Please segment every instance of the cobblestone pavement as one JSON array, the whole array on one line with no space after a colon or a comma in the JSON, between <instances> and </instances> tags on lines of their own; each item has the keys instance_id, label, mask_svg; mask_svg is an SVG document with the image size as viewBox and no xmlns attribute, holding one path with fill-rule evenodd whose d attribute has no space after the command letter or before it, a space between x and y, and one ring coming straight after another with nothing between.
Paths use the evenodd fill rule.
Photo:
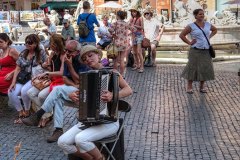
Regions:
<instances>
[{"instance_id":1,"label":"cobblestone pavement","mask_svg":"<svg viewBox=\"0 0 240 160\"><path fill-rule=\"evenodd\" d=\"M125 155L126 159L137 160L166 160L170 159L175 160L188 160L201 159L205 160L240 159L240 97L237 73L237 68L240 68L240 62L230 62L226 63L215 63L215 70L216 80L207 83L208 94L202 94L198 92L198 83L194 83L194 94L190 95L185 93L186 80L179 78L184 65L169 65L165 64L159 65L155 68L146 68L144 73L141 74L129 69L126 76L126 80L130 83L134 91L133 95L126 99L133 105L132 109L127 118L125 126ZM58 147L56 143L49 144L45 141L47 136L51 134L53 129L51 123L45 128L29 127L22 125L16 125L12 123L17 114L14 108L6 107L1 107L0 118L0 160L13 160L14 154L14 146L21 142L22 146L17 157L18 160L66 160L67 158ZM66 107L65 116L66 114L64 131L76 122L75 117L76 110Z\"/></svg>"}]
</instances>

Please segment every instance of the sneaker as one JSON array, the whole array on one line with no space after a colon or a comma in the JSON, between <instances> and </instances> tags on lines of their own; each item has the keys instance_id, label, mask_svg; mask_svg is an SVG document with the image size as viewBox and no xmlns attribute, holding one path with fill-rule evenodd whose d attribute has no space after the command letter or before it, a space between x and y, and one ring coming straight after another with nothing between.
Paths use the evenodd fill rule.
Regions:
<instances>
[{"instance_id":1,"label":"sneaker","mask_svg":"<svg viewBox=\"0 0 240 160\"><path fill-rule=\"evenodd\" d=\"M25 125L30 126L38 126L38 124L40 120L37 116L37 114L32 114L32 115L26 118L22 119L22 121Z\"/></svg>"},{"instance_id":2,"label":"sneaker","mask_svg":"<svg viewBox=\"0 0 240 160\"><path fill-rule=\"evenodd\" d=\"M63 130L57 129L53 132L52 136L47 138L47 142L50 143L52 143L58 141L58 138L63 134Z\"/></svg>"}]
</instances>

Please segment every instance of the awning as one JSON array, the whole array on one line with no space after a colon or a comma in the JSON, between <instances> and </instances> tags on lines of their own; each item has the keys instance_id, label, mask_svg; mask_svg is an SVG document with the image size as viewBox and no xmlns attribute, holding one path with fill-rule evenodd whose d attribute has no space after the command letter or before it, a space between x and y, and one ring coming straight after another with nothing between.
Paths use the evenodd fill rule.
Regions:
<instances>
[{"instance_id":1,"label":"awning","mask_svg":"<svg viewBox=\"0 0 240 160\"><path fill-rule=\"evenodd\" d=\"M73 8L77 8L78 4L78 2L48 2L45 4L40 6L41 9L48 7L50 7L50 9L66 9Z\"/></svg>"}]
</instances>

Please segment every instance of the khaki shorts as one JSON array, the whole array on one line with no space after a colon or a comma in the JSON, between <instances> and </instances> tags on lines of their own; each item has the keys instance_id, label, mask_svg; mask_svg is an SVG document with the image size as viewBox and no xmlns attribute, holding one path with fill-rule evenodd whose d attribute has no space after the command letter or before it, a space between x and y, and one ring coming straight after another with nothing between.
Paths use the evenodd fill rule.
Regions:
<instances>
[{"instance_id":1,"label":"khaki shorts","mask_svg":"<svg viewBox=\"0 0 240 160\"><path fill-rule=\"evenodd\" d=\"M152 42L150 43L153 44L157 47L159 45L159 41L155 40Z\"/></svg>"}]
</instances>

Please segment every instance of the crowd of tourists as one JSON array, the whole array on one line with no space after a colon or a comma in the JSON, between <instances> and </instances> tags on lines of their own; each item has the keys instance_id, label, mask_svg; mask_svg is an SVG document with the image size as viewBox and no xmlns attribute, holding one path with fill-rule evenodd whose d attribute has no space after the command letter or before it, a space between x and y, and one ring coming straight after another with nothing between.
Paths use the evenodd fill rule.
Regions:
<instances>
[{"instance_id":1,"label":"crowd of tourists","mask_svg":"<svg viewBox=\"0 0 240 160\"><path fill-rule=\"evenodd\" d=\"M47 29L43 30L50 38L42 44L37 34L29 34L25 39L25 49L20 53L11 46L12 42L6 33L0 33L0 47L1 51L0 64L1 68L0 73L0 94L9 96L9 105L14 106L18 112L18 116L13 123L18 124L23 124L33 126L45 127L48 122L53 119L53 124L55 129L52 135L46 139L50 143L58 141L58 145L63 149L65 153L70 154L87 159L103 159L103 156L93 142L116 133L119 127L119 121L90 127L86 129L81 129L82 124L80 122L64 133L63 131L64 117L64 108L65 104L75 105L79 103L79 72L101 69L105 67L101 61L103 54L102 50L106 49L113 41L116 46L119 54L113 60L113 71L119 73L119 98L127 97L132 94L132 90L126 81L124 77L127 56L131 49L134 56L134 64L132 68L140 73L144 73L144 51L141 45L144 37L150 40L150 45L152 61L152 66L156 66L156 48L161 38L164 28L160 22L153 18L153 12L147 9L143 12L143 17L137 8L130 8L131 16L130 21L126 22L127 14L123 11L118 11L116 22L109 24L107 15L102 17L103 23L101 27L94 13L89 13L90 7L89 2L84 1L83 6L84 12L78 16L77 24L81 25L82 21L86 21L89 31L86 37L79 35L79 41L75 40L75 32L68 20L64 18L63 23L64 27L60 35L56 33L56 26L50 22L48 18L43 19ZM211 60L208 54L208 46L203 38L202 33L193 23L186 27L180 35L183 41L192 46L189 55L189 61L182 75L182 76L188 80L187 93L192 93L192 81L200 81L200 92L206 93L204 86L204 81L214 79L213 69ZM204 16L201 9L194 12L196 23L211 37L216 34L216 28L209 23L203 21ZM51 81L45 88L37 88L32 81L37 78L45 78ZM110 91L104 91L101 96L101 100L105 102L111 102L114 94ZM97 34L101 41L97 42L94 32L94 24L99 27ZM185 35L192 34L193 40L188 40ZM36 106L33 113L31 111L32 103Z\"/></svg>"}]
</instances>

